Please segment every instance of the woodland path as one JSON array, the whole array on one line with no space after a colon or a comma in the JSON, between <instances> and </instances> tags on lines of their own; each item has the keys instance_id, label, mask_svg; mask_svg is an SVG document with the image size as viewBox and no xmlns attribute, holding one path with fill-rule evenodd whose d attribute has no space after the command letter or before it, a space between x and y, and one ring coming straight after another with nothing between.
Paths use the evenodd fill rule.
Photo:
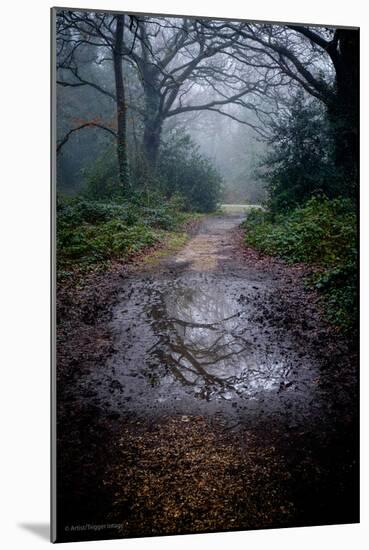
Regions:
<instances>
[{"instance_id":1,"label":"woodland path","mask_svg":"<svg viewBox=\"0 0 369 550\"><path fill-rule=\"evenodd\" d=\"M71 468L71 485L65 489L65 501L78 511L83 505L88 523L115 523L111 536L123 536L289 526L356 521L356 495L349 494L356 471L356 457L346 450L355 448L354 417L356 384L348 349L323 321L316 295L306 290L303 282L304 266L291 267L244 247L239 226L243 215L234 214L207 217L180 251L153 264L144 264L119 281L114 305L102 324L112 343L109 354L98 360L90 360L87 367L74 375L69 396L79 407L75 433L78 456L85 455L94 468L82 475L72 452L66 459L66 468ZM83 503L84 484L97 488L95 502ZM69 514L63 504L62 520L67 526ZM77 478L80 486L79 495L72 487ZM82 429L87 422L90 438Z\"/></svg>"}]
</instances>

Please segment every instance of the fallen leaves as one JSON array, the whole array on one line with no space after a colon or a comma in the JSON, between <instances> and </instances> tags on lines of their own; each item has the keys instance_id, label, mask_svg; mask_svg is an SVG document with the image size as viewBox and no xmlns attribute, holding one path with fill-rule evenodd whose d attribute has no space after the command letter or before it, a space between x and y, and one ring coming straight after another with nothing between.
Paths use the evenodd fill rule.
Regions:
<instances>
[{"instance_id":1,"label":"fallen leaves","mask_svg":"<svg viewBox=\"0 0 369 550\"><path fill-rule=\"evenodd\" d=\"M105 484L114 488L115 497L111 519L123 524L122 535L133 535L166 534L220 530L258 528L287 525L291 518L294 506L287 497L284 485L289 476L282 457L277 454L274 447L260 444L254 435L248 434L246 447L242 447L236 437L223 439L211 428L202 416L180 416L162 419L152 428L148 427L139 433L131 426L123 427L120 440L117 446L116 464L106 470Z\"/></svg>"}]
</instances>

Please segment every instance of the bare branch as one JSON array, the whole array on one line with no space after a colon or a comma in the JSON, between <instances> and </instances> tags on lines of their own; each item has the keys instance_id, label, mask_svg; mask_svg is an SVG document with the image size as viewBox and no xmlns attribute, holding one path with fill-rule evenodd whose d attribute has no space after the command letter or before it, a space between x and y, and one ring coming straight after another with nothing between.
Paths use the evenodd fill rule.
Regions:
<instances>
[{"instance_id":1,"label":"bare branch","mask_svg":"<svg viewBox=\"0 0 369 550\"><path fill-rule=\"evenodd\" d=\"M99 123L91 121L82 124L79 126L71 129L58 144L57 147L57 153L59 153L61 149L67 142L72 134L85 128L92 127L96 127L104 130L114 136L114 138L117 138L117 134L111 128L107 127L100 123Z\"/></svg>"}]
</instances>

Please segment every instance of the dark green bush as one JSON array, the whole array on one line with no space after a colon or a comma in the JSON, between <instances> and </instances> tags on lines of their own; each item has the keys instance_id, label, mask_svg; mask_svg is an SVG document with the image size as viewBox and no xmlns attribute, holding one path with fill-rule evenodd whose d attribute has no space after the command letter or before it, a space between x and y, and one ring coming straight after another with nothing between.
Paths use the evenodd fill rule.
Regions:
<instances>
[{"instance_id":1,"label":"dark green bush","mask_svg":"<svg viewBox=\"0 0 369 550\"><path fill-rule=\"evenodd\" d=\"M272 134L269 140L270 149L260 170L260 177L267 182L268 197L267 204L270 211L274 213L284 212L303 204L314 195L323 195L329 198L336 198L343 195L350 196L339 173L334 160L334 148L330 124L324 109L318 101L307 100L302 93L296 96L288 110L282 110L278 119L272 125Z\"/></svg>"},{"instance_id":2,"label":"dark green bush","mask_svg":"<svg viewBox=\"0 0 369 550\"><path fill-rule=\"evenodd\" d=\"M348 258L356 238L356 214L351 202L347 199L337 199L331 200L314 197L303 206L287 213L273 216L269 213L260 210L252 211L244 224L247 230L246 237L247 241L261 250L269 254L273 254L292 262L299 262L318 263L324 265L331 265Z\"/></svg>"},{"instance_id":3,"label":"dark green bush","mask_svg":"<svg viewBox=\"0 0 369 550\"><path fill-rule=\"evenodd\" d=\"M92 224L103 222L116 217L126 221L129 226L137 221L137 213L132 209L132 205L127 203L119 203L95 201L78 196L71 198L58 196L57 209L58 221L70 225L77 225L84 222Z\"/></svg>"},{"instance_id":4,"label":"dark green bush","mask_svg":"<svg viewBox=\"0 0 369 550\"><path fill-rule=\"evenodd\" d=\"M140 207L154 208L176 198L178 203L180 196L180 209L188 211L207 212L216 210L221 194L221 177L208 159L201 155L198 148L187 134L180 131L172 131L163 141L156 167L149 168L143 159L136 159L131 172L131 187L124 189L120 187L118 179L118 170L115 151L108 147L89 169L83 172L84 182L83 193L86 199L92 201L127 201ZM167 225L168 221L163 220L162 224Z\"/></svg>"},{"instance_id":5,"label":"dark green bush","mask_svg":"<svg viewBox=\"0 0 369 550\"><path fill-rule=\"evenodd\" d=\"M174 130L162 144L157 173L160 187L166 196L180 195L183 199L183 205L187 211L208 212L215 211L221 196L222 181L220 176L208 159L202 156L188 134Z\"/></svg>"},{"instance_id":6,"label":"dark green bush","mask_svg":"<svg viewBox=\"0 0 369 550\"><path fill-rule=\"evenodd\" d=\"M95 201L103 200L106 201L119 198L123 196L123 189L119 186L118 167L116 152L113 146L108 146L89 168L84 170L82 174L84 182L83 193L88 199Z\"/></svg>"}]
</instances>

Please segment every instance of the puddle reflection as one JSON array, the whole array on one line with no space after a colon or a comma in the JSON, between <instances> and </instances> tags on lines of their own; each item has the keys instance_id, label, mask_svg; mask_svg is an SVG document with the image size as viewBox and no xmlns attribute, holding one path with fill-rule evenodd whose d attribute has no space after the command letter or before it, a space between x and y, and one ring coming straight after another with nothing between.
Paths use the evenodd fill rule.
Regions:
<instances>
[{"instance_id":1,"label":"puddle reflection","mask_svg":"<svg viewBox=\"0 0 369 550\"><path fill-rule=\"evenodd\" d=\"M178 285L162 298L161 304L150 308L149 314L160 326L161 338L151 351L160 361L168 366L173 376L185 386L192 388L195 396L199 398L209 400L213 398L230 399L237 396L255 397L259 392L277 390L285 385L290 369L286 361L280 354L263 352L254 343L248 312L222 288L215 285L201 285L197 284L196 288Z\"/></svg>"}]
</instances>

